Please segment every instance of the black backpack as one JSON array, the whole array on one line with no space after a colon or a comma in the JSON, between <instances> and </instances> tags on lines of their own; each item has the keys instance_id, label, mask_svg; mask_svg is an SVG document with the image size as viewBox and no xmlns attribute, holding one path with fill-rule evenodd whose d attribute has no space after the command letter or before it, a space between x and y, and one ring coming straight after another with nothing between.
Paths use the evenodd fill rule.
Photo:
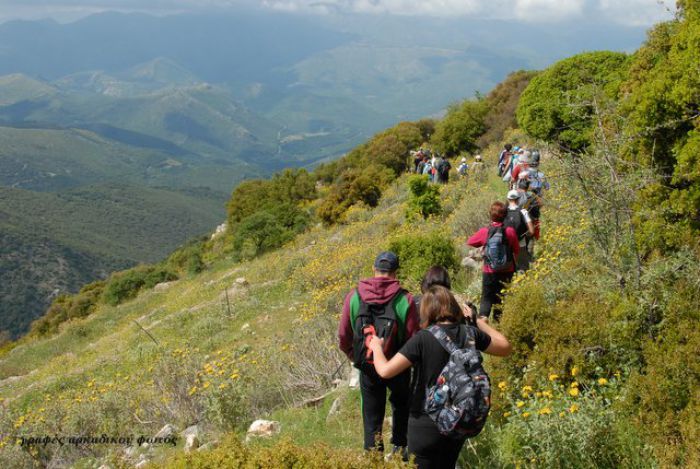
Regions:
<instances>
[{"instance_id":1,"label":"black backpack","mask_svg":"<svg viewBox=\"0 0 700 469\"><path fill-rule=\"evenodd\" d=\"M439 164L437 169L441 179L446 180L449 175L449 171L451 168L451 164L446 160L444 160Z\"/></svg>"},{"instance_id":2,"label":"black backpack","mask_svg":"<svg viewBox=\"0 0 700 469\"><path fill-rule=\"evenodd\" d=\"M520 239L524 237L527 231L527 225L525 221L524 217L520 209L512 210L509 208L505 219L502 226L506 227L510 226L515 230L518 237Z\"/></svg>"},{"instance_id":3,"label":"black backpack","mask_svg":"<svg viewBox=\"0 0 700 469\"><path fill-rule=\"evenodd\" d=\"M460 326L466 337L465 347L459 348L443 329L436 325L427 328L450 356L435 385L427 389L424 410L435 423L440 433L446 436L459 439L478 435L484 427L490 408L491 387L489 378L482 365L482 354L476 349L473 328L465 326Z\"/></svg>"},{"instance_id":4,"label":"black backpack","mask_svg":"<svg viewBox=\"0 0 700 469\"><path fill-rule=\"evenodd\" d=\"M368 303L362 300L358 292L359 306L353 327L353 364L356 368L366 371L374 370L372 352L368 347L369 340L374 335L384 339L383 351L387 357L394 347L398 337L398 318L394 307L397 297L406 293L406 290L400 289L390 300L382 304Z\"/></svg>"},{"instance_id":5,"label":"black backpack","mask_svg":"<svg viewBox=\"0 0 700 469\"><path fill-rule=\"evenodd\" d=\"M505 226L496 227L491 225L488 229L487 241L484 252L484 260L491 269L495 272L503 272L508 270L512 265L512 252L507 240L505 232L506 228Z\"/></svg>"}]
</instances>

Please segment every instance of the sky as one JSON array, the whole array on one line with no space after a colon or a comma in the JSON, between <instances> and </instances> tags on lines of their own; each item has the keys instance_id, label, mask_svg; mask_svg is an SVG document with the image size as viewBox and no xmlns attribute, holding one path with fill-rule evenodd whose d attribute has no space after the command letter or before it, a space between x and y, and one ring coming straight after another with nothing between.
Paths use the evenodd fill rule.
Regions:
<instances>
[{"instance_id":1,"label":"sky","mask_svg":"<svg viewBox=\"0 0 700 469\"><path fill-rule=\"evenodd\" d=\"M634 26L647 26L672 17L675 6L675 0L256 0L26 0L0 0L0 22L16 19L33 19L52 18L59 21L71 21L87 15L104 11L141 12L160 14L182 13L212 9L232 9L243 5L272 10L316 14L341 14L351 13L451 17L494 18L532 23L538 23L585 20L606 20Z\"/></svg>"}]
</instances>

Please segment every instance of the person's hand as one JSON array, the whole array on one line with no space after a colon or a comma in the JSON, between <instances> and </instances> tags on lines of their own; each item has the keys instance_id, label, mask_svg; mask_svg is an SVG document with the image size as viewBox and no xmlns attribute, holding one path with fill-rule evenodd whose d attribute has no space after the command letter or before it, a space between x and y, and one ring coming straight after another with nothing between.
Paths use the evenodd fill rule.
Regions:
<instances>
[{"instance_id":1,"label":"person's hand","mask_svg":"<svg viewBox=\"0 0 700 469\"><path fill-rule=\"evenodd\" d=\"M382 350L384 342L384 339L375 335L373 336L372 336L369 343L369 347L372 351L376 351L377 349Z\"/></svg>"}]
</instances>

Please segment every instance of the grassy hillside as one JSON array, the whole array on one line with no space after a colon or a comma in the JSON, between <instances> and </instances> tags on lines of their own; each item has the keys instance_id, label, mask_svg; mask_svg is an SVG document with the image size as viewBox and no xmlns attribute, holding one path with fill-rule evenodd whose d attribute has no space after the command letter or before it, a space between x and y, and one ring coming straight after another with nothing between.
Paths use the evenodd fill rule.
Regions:
<instances>
[{"instance_id":1,"label":"grassy hillside","mask_svg":"<svg viewBox=\"0 0 700 469\"><path fill-rule=\"evenodd\" d=\"M14 335L25 332L30 322L43 314L50 301L60 293L74 293L83 285L93 280L106 277L109 272L122 269L140 262L153 262L160 259L189 238L211 231L221 220L223 213L222 194L204 191L180 192L163 189L150 189L114 184L98 186L89 186L57 193L34 192L18 189L0 188L0 231L2 235L0 263L0 295L3 299L0 311L0 330L8 330Z\"/></svg>"}]
</instances>

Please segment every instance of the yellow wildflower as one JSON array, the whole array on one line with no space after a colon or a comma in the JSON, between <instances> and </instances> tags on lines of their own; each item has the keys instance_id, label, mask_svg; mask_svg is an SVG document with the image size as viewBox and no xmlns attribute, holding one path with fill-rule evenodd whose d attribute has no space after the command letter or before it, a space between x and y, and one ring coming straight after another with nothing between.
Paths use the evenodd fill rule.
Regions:
<instances>
[{"instance_id":1,"label":"yellow wildflower","mask_svg":"<svg viewBox=\"0 0 700 469\"><path fill-rule=\"evenodd\" d=\"M571 375L572 377L576 377L579 373L579 368L575 366L571 370Z\"/></svg>"},{"instance_id":2,"label":"yellow wildflower","mask_svg":"<svg viewBox=\"0 0 700 469\"><path fill-rule=\"evenodd\" d=\"M565 412L563 411L559 413L559 417L563 417L565 416Z\"/></svg>"},{"instance_id":3,"label":"yellow wildflower","mask_svg":"<svg viewBox=\"0 0 700 469\"><path fill-rule=\"evenodd\" d=\"M531 415L530 412L525 412L522 414L523 418L527 418Z\"/></svg>"},{"instance_id":4,"label":"yellow wildflower","mask_svg":"<svg viewBox=\"0 0 700 469\"><path fill-rule=\"evenodd\" d=\"M569 409L569 412L572 413L578 412L577 411L581 408L576 404L574 402Z\"/></svg>"},{"instance_id":5,"label":"yellow wildflower","mask_svg":"<svg viewBox=\"0 0 700 469\"><path fill-rule=\"evenodd\" d=\"M507 383L504 381L502 381L498 383L498 388L501 390L505 390L507 387Z\"/></svg>"},{"instance_id":6,"label":"yellow wildflower","mask_svg":"<svg viewBox=\"0 0 700 469\"><path fill-rule=\"evenodd\" d=\"M571 389L572 388L578 388L579 384L579 383L575 381L570 384Z\"/></svg>"},{"instance_id":7,"label":"yellow wildflower","mask_svg":"<svg viewBox=\"0 0 700 469\"><path fill-rule=\"evenodd\" d=\"M521 408L526 404L522 401L517 401L516 404L517 408Z\"/></svg>"},{"instance_id":8,"label":"yellow wildflower","mask_svg":"<svg viewBox=\"0 0 700 469\"><path fill-rule=\"evenodd\" d=\"M549 377L549 381L555 381L560 377L556 374L550 374Z\"/></svg>"},{"instance_id":9,"label":"yellow wildflower","mask_svg":"<svg viewBox=\"0 0 700 469\"><path fill-rule=\"evenodd\" d=\"M552 392L548 390L542 392L542 396L546 398L552 398L553 396Z\"/></svg>"},{"instance_id":10,"label":"yellow wildflower","mask_svg":"<svg viewBox=\"0 0 700 469\"><path fill-rule=\"evenodd\" d=\"M609 384L606 378L599 378L598 380L598 384L602 386Z\"/></svg>"},{"instance_id":11,"label":"yellow wildflower","mask_svg":"<svg viewBox=\"0 0 700 469\"><path fill-rule=\"evenodd\" d=\"M540 409L538 413L541 415L548 415L552 413L552 411L549 407L545 407L541 409Z\"/></svg>"},{"instance_id":12,"label":"yellow wildflower","mask_svg":"<svg viewBox=\"0 0 700 469\"><path fill-rule=\"evenodd\" d=\"M573 397L575 397L579 395L579 391L578 388L572 388L569 390L569 394Z\"/></svg>"},{"instance_id":13,"label":"yellow wildflower","mask_svg":"<svg viewBox=\"0 0 700 469\"><path fill-rule=\"evenodd\" d=\"M503 415L503 417L507 418L511 416L511 412L505 412Z\"/></svg>"}]
</instances>

